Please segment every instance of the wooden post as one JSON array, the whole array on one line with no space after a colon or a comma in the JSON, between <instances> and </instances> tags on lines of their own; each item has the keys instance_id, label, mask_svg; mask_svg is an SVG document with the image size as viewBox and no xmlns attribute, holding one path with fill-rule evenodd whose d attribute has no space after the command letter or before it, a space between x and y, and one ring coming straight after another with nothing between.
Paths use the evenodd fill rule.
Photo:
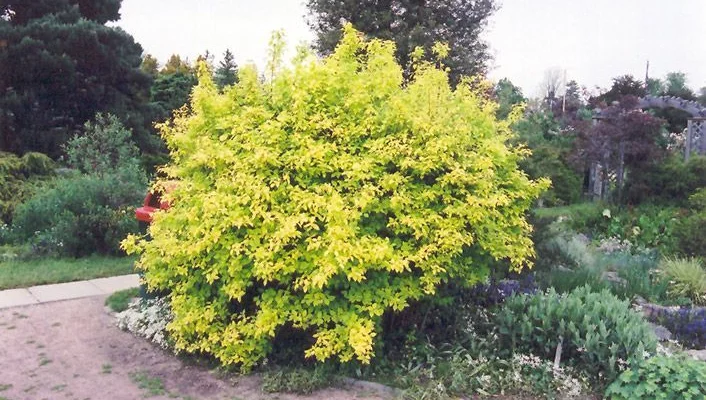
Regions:
<instances>
[{"instance_id":1,"label":"wooden post","mask_svg":"<svg viewBox=\"0 0 706 400\"><path fill-rule=\"evenodd\" d=\"M689 119L687 125L687 131L685 141L685 162L688 162L690 157L692 141L693 133L693 128L694 124L692 119Z\"/></svg>"},{"instance_id":2,"label":"wooden post","mask_svg":"<svg viewBox=\"0 0 706 400\"><path fill-rule=\"evenodd\" d=\"M622 201L623 192L624 176L624 168L625 148L625 144L622 140L619 144L619 156L617 176L617 201L620 205Z\"/></svg>"}]
</instances>

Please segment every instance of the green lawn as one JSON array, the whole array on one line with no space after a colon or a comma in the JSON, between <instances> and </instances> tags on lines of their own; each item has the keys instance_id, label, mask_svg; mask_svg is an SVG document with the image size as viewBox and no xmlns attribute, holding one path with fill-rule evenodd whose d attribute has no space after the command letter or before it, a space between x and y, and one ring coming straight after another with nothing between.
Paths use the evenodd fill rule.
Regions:
<instances>
[{"instance_id":1,"label":"green lawn","mask_svg":"<svg viewBox=\"0 0 706 400\"><path fill-rule=\"evenodd\" d=\"M46 284L67 282L128 274L134 273L133 266L135 257L123 257L119 258L99 256L92 256L78 259L58 259L46 258L30 260L17 260L0 262L0 290Z\"/></svg>"},{"instance_id":2,"label":"green lawn","mask_svg":"<svg viewBox=\"0 0 706 400\"><path fill-rule=\"evenodd\" d=\"M121 312L127 309L131 300L136 297L140 295L140 288L133 288L116 292L112 294L106 299L105 304L107 306L115 312Z\"/></svg>"},{"instance_id":3,"label":"green lawn","mask_svg":"<svg viewBox=\"0 0 706 400\"><path fill-rule=\"evenodd\" d=\"M532 210L535 217L540 218L557 218L561 216L568 217L575 217L585 215L600 214L604 208L608 208L608 206L600 202L588 202L584 203L579 203L565 206L542 208L536 208Z\"/></svg>"}]
</instances>

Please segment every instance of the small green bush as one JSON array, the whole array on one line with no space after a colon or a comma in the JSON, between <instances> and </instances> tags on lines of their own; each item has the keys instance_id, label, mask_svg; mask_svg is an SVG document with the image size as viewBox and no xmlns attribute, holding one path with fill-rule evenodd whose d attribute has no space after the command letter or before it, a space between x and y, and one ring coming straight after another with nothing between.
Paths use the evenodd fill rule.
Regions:
<instances>
[{"instance_id":1,"label":"small green bush","mask_svg":"<svg viewBox=\"0 0 706 400\"><path fill-rule=\"evenodd\" d=\"M27 152L21 158L21 172L27 177L38 175L46 176L53 175L57 164L45 154L34 152Z\"/></svg>"},{"instance_id":2,"label":"small green bush","mask_svg":"<svg viewBox=\"0 0 706 400\"><path fill-rule=\"evenodd\" d=\"M624 280L625 284L612 285L611 291L621 299L632 300L638 296L651 302L656 303L663 303L668 300L667 292L668 282L663 279L658 272L658 259L654 252L646 254L640 253L636 254L625 253L612 254L605 257L620 262L625 262L625 264L613 264L613 268L617 269L618 276Z\"/></svg>"},{"instance_id":3,"label":"small green bush","mask_svg":"<svg viewBox=\"0 0 706 400\"><path fill-rule=\"evenodd\" d=\"M122 254L118 243L130 233L139 232L132 208L143 198L145 188L142 184L126 181L115 175L107 175L102 177L83 175L57 181L55 187L38 193L17 208L13 222L12 229L15 240L29 242L34 248L35 255L62 255L78 257L95 253L102 254Z\"/></svg>"},{"instance_id":4,"label":"small green bush","mask_svg":"<svg viewBox=\"0 0 706 400\"><path fill-rule=\"evenodd\" d=\"M513 125L513 130L518 133L516 140L531 149L532 154L520 163L520 167L533 179L544 178L551 179L552 187L541 195L540 202L547 206L551 206L571 204L580 200L583 189L583 175L569 164L568 156L573 146L573 139L571 135L560 134L561 128L559 122L551 112L533 112Z\"/></svg>"},{"instance_id":5,"label":"small green bush","mask_svg":"<svg viewBox=\"0 0 706 400\"><path fill-rule=\"evenodd\" d=\"M677 226L675 234L677 240L679 252L685 255L695 257L702 257L706 258L706 234L704 234L706 223L706 188L702 188L694 193L689 199L689 212L687 216L680 220Z\"/></svg>"},{"instance_id":6,"label":"small green bush","mask_svg":"<svg viewBox=\"0 0 706 400\"><path fill-rule=\"evenodd\" d=\"M689 298L695 305L706 305L706 271L701 260L696 258L665 258L660 265L665 278L669 283L668 293L673 298L679 298L684 297Z\"/></svg>"},{"instance_id":7,"label":"small green bush","mask_svg":"<svg viewBox=\"0 0 706 400\"><path fill-rule=\"evenodd\" d=\"M622 301L606 290L596 293L588 287L584 287L567 294L559 294L551 288L547 293L525 296L514 296L506 301L495 317L501 346L509 348L515 352L532 353L546 359L553 359L558 345L563 340L562 360L596 377L598 385L612 380L618 375L620 363L631 363L643 358L645 352L654 352L656 347L656 338L650 328L640 315L631 310L628 302Z\"/></svg>"},{"instance_id":8,"label":"small green bush","mask_svg":"<svg viewBox=\"0 0 706 400\"><path fill-rule=\"evenodd\" d=\"M605 398L613 400L656 399L706 399L706 363L699 361L674 357L660 357L651 358L621 373L617 380L608 387L605 393Z\"/></svg>"},{"instance_id":9,"label":"small green bush","mask_svg":"<svg viewBox=\"0 0 706 400\"><path fill-rule=\"evenodd\" d=\"M98 113L93 121L86 122L82 133L71 138L65 146L68 164L84 173L96 175L113 174L118 171L132 172L134 176L144 175L140 166L139 151L136 145L132 142L130 130L124 127L115 115Z\"/></svg>"},{"instance_id":10,"label":"small green bush","mask_svg":"<svg viewBox=\"0 0 706 400\"><path fill-rule=\"evenodd\" d=\"M43 182L51 178L54 174L55 164L50 158L43 154L39 153L27 153L21 157L8 153L0 152L0 224L4 223L10 224L15 208L31 196ZM4 239L0 238L0 243Z\"/></svg>"},{"instance_id":11,"label":"small green bush","mask_svg":"<svg viewBox=\"0 0 706 400\"><path fill-rule=\"evenodd\" d=\"M682 155L675 155L660 162L651 163L649 168L643 169L638 174L634 174L628 180L626 188L627 201L632 204L637 204L648 201L682 206L686 204L687 198L699 188L706 186L706 156L692 156L688 162L684 162Z\"/></svg>"},{"instance_id":12,"label":"small green bush","mask_svg":"<svg viewBox=\"0 0 706 400\"><path fill-rule=\"evenodd\" d=\"M680 210L673 207L662 207L650 205L644 205L638 207L626 209L605 208L601 213L600 217L587 220L583 226L572 222L572 227L580 231L585 231L597 238L615 238L629 241L634 247L655 248L664 254L671 254L677 250L675 233L680 215Z\"/></svg>"},{"instance_id":13,"label":"small green bush","mask_svg":"<svg viewBox=\"0 0 706 400\"><path fill-rule=\"evenodd\" d=\"M12 227L16 240L29 242L34 248L35 254L46 255L65 255L78 257L94 253L103 254L121 254L119 242L130 233L138 233L138 226L131 209L143 198L146 188L146 176L139 163L137 147L131 141L131 133L114 116L98 114L95 122L86 123L83 133L72 138L65 148L69 163L83 174L76 172L54 182L52 186L36 194L16 209ZM34 171L43 168L40 157L27 157L27 162Z\"/></svg>"}]
</instances>

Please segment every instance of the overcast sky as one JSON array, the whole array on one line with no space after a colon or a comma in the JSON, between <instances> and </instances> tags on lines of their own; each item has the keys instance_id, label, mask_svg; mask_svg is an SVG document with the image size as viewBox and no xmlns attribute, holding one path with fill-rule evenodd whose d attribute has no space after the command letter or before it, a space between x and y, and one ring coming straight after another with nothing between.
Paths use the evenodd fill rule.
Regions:
<instances>
[{"instance_id":1,"label":"overcast sky","mask_svg":"<svg viewBox=\"0 0 706 400\"><path fill-rule=\"evenodd\" d=\"M697 89L706 86L706 0L501 0L501 9L492 19L485 35L495 57L490 74L491 79L509 78L529 96L537 95L544 71L549 68L565 69L569 80L574 79L582 85L608 87L612 77L629 73L644 80L646 60L650 59L650 77L662 77L669 71L687 72L690 87ZM217 55L217 61L225 48L231 48L239 64L250 61L263 66L270 34L274 30L283 29L291 46L303 41L310 41L313 37L305 21L306 8L301 0L202 0L198 1L172 0L167 4L162 0L123 0L119 25L135 37L145 50L164 62L173 52L192 59L207 49Z\"/></svg>"}]
</instances>

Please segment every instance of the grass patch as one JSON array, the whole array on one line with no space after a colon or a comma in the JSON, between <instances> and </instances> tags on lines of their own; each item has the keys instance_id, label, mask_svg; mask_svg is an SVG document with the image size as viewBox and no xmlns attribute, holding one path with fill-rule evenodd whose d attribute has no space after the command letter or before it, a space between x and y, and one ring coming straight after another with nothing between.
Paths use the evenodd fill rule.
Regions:
<instances>
[{"instance_id":1,"label":"grass patch","mask_svg":"<svg viewBox=\"0 0 706 400\"><path fill-rule=\"evenodd\" d=\"M302 367L296 368L285 368L266 371L263 375L262 380L262 390L268 393L293 393L307 395L317 390L329 387L338 383L337 377L331 371L324 367L318 365L313 368L306 368Z\"/></svg>"},{"instance_id":2,"label":"grass patch","mask_svg":"<svg viewBox=\"0 0 706 400\"><path fill-rule=\"evenodd\" d=\"M78 259L58 259L48 258L25 260L12 260L0 262L0 290L33 286L38 285L69 282L90 279L122 275L134 273L134 257L114 257L92 256Z\"/></svg>"},{"instance_id":3,"label":"grass patch","mask_svg":"<svg viewBox=\"0 0 706 400\"><path fill-rule=\"evenodd\" d=\"M139 288L132 288L116 292L111 295L106 299L105 304L107 306L114 312L121 312L127 309L129 305L131 299L139 296Z\"/></svg>"},{"instance_id":4,"label":"grass patch","mask_svg":"<svg viewBox=\"0 0 706 400\"><path fill-rule=\"evenodd\" d=\"M138 387L144 391L143 397L150 397L163 395L167 394L165 387L161 379L154 377L149 376L145 371L136 371L128 374L130 378Z\"/></svg>"},{"instance_id":5,"label":"grass patch","mask_svg":"<svg viewBox=\"0 0 706 400\"><path fill-rule=\"evenodd\" d=\"M607 206L599 202L588 202L586 203L579 203L566 206L543 208L536 208L532 210L532 212L536 218L543 218L555 219L559 217L578 217L600 213Z\"/></svg>"}]
</instances>

